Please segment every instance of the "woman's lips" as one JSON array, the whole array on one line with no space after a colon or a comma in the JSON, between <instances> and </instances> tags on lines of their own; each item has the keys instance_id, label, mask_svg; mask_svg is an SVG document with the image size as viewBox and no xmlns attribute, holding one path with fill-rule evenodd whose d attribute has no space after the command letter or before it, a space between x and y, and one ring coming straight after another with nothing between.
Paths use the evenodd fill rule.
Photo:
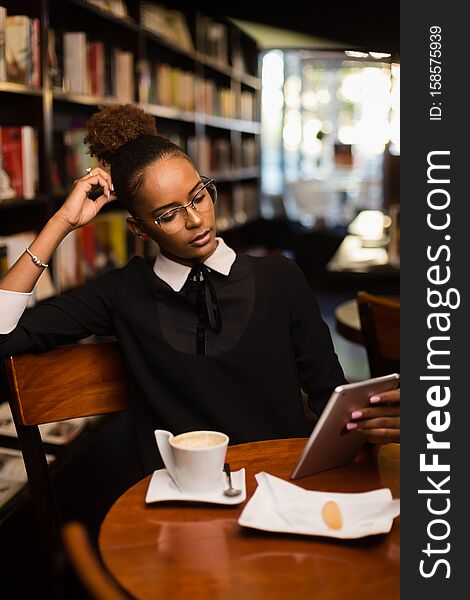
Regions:
<instances>
[{"instance_id":1,"label":"woman's lips","mask_svg":"<svg viewBox=\"0 0 470 600\"><path fill-rule=\"evenodd\" d=\"M211 232L209 229L203 236L198 238L192 242L191 241L190 245L198 247L202 246L206 244L210 241L211 236Z\"/></svg>"}]
</instances>

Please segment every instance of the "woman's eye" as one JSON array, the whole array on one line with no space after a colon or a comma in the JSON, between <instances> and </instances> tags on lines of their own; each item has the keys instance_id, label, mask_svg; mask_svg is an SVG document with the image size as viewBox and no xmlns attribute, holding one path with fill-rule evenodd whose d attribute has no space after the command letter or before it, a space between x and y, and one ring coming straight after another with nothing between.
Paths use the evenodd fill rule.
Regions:
<instances>
[{"instance_id":1,"label":"woman's eye","mask_svg":"<svg viewBox=\"0 0 470 600\"><path fill-rule=\"evenodd\" d=\"M176 211L165 216L160 217L159 220L162 222L166 222L164 223L171 221L175 218L176 214Z\"/></svg>"},{"instance_id":2,"label":"woman's eye","mask_svg":"<svg viewBox=\"0 0 470 600\"><path fill-rule=\"evenodd\" d=\"M194 198L193 202L196 204L200 203L205 197L205 193L204 193Z\"/></svg>"}]
</instances>

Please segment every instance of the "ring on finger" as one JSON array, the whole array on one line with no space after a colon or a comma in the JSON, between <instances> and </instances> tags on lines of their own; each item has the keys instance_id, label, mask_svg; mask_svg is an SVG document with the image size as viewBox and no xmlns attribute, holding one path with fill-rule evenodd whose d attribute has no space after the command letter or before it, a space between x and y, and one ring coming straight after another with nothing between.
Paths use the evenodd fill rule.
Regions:
<instances>
[{"instance_id":1,"label":"ring on finger","mask_svg":"<svg viewBox=\"0 0 470 600\"><path fill-rule=\"evenodd\" d=\"M86 169L87 174L91 176L95 175L95 173L93 169L89 167L89 168Z\"/></svg>"}]
</instances>

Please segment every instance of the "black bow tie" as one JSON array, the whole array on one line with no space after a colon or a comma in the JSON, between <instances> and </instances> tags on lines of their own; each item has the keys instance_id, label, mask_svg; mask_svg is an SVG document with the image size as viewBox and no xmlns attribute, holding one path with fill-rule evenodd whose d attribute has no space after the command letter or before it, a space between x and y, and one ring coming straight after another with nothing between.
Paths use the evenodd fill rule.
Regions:
<instances>
[{"instance_id":1,"label":"black bow tie","mask_svg":"<svg viewBox=\"0 0 470 600\"><path fill-rule=\"evenodd\" d=\"M186 282L184 286L184 291L189 294L195 292L197 304L199 309L204 306L211 329L217 332L222 331L222 321L220 309L218 302L216 293L211 276L211 271L203 264L198 262L194 265L189 274Z\"/></svg>"}]
</instances>

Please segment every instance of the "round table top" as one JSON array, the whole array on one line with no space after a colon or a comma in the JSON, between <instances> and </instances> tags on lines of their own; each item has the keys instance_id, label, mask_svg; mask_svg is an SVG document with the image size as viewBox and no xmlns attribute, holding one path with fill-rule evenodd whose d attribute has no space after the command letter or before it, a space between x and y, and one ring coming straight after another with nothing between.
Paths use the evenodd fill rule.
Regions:
<instances>
[{"instance_id":1,"label":"round table top","mask_svg":"<svg viewBox=\"0 0 470 600\"><path fill-rule=\"evenodd\" d=\"M264 471L288 481L293 466L306 440L302 439L285 439L244 444L229 447L227 456L233 471L246 467L247 501L235 506L169 502L145 504L145 496L150 480L150 476L137 483L123 494L111 508L102 524L99 540L100 552L108 569L126 590L139 599L225 598L223 600L306 598L321 600L337 598L379 598L383 600L399 598L399 518L395 519L390 533L349 540L313 536L266 532L241 527L236 520L256 488L255 474ZM390 444L379 448L366 445L352 464L299 479L293 483L308 489L337 492L361 492L384 487L390 488L394 497L399 497L399 444Z\"/></svg>"},{"instance_id":2,"label":"round table top","mask_svg":"<svg viewBox=\"0 0 470 600\"><path fill-rule=\"evenodd\" d=\"M335 317L336 329L338 333L350 341L359 344L363 344L363 340L360 321L359 312L356 299L354 298L338 305L335 309Z\"/></svg>"}]
</instances>

